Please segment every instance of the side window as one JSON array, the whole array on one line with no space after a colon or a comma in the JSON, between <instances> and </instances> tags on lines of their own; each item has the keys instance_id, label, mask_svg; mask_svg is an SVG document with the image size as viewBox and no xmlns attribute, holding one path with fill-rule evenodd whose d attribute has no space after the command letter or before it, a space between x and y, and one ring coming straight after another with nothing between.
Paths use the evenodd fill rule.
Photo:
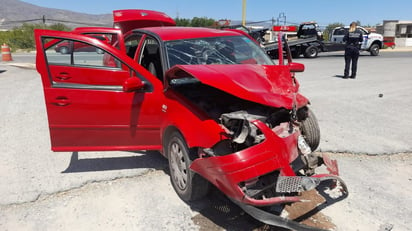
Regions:
<instances>
[{"instance_id":1,"label":"side window","mask_svg":"<svg viewBox=\"0 0 412 231\"><path fill-rule=\"evenodd\" d=\"M360 30L363 35L365 35L369 34L369 32L363 28L358 27L359 31Z\"/></svg>"},{"instance_id":2,"label":"side window","mask_svg":"<svg viewBox=\"0 0 412 231\"><path fill-rule=\"evenodd\" d=\"M157 40L153 38L147 37L144 42L142 50L140 51L138 64L139 63L140 64L155 76L161 80L163 79L163 71L161 61L160 51L160 47L158 42Z\"/></svg>"},{"instance_id":3,"label":"side window","mask_svg":"<svg viewBox=\"0 0 412 231\"><path fill-rule=\"evenodd\" d=\"M90 44L78 41L68 40L58 40L54 39L55 44L49 47L46 47L46 53L47 59L49 64L62 65L84 66L97 67L120 68L120 62L115 58L109 54L105 53L100 49Z\"/></svg>"},{"instance_id":4,"label":"side window","mask_svg":"<svg viewBox=\"0 0 412 231\"><path fill-rule=\"evenodd\" d=\"M338 28L340 29L336 29L333 34L334 35L345 35L345 29L343 28Z\"/></svg>"},{"instance_id":5,"label":"side window","mask_svg":"<svg viewBox=\"0 0 412 231\"><path fill-rule=\"evenodd\" d=\"M120 46L118 40L118 34L114 33L85 33L83 34L100 40L103 42L112 46L119 50L120 50Z\"/></svg>"},{"instance_id":6,"label":"side window","mask_svg":"<svg viewBox=\"0 0 412 231\"><path fill-rule=\"evenodd\" d=\"M125 80L134 76L141 78L144 80L142 76L130 67L113 55L105 52L94 45L75 40L52 38L44 38L43 43L43 47L48 69L50 83L53 87L60 88L79 88L84 89L107 90L121 91Z\"/></svg>"},{"instance_id":7,"label":"side window","mask_svg":"<svg viewBox=\"0 0 412 231\"><path fill-rule=\"evenodd\" d=\"M133 59L135 55L135 53L141 40L142 36L140 35L134 35L129 37L125 40L126 54Z\"/></svg>"}]
</instances>

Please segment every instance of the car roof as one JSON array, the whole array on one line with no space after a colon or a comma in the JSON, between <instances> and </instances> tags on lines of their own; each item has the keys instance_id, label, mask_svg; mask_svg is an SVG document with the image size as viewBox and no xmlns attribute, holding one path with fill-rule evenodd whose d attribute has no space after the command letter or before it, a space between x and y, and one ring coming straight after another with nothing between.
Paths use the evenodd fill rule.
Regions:
<instances>
[{"instance_id":1,"label":"car roof","mask_svg":"<svg viewBox=\"0 0 412 231\"><path fill-rule=\"evenodd\" d=\"M209 28L199 27L145 27L147 28L137 29L133 32L144 31L148 31L157 35L164 41L200 38L208 37L233 36L237 36L241 35L240 33L233 31L213 29Z\"/></svg>"}]
</instances>

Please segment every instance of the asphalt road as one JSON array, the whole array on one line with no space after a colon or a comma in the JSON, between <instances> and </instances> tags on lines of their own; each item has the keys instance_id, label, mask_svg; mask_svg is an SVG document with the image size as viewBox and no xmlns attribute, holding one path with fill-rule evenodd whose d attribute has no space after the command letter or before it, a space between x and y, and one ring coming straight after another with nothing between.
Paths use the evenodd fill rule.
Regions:
<instances>
[{"instance_id":1,"label":"asphalt road","mask_svg":"<svg viewBox=\"0 0 412 231\"><path fill-rule=\"evenodd\" d=\"M312 108L318 118L321 130L321 140L320 151L378 154L407 152L412 150L412 130L410 124L412 119L412 79L410 75L412 60L412 52L383 52L377 57L369 56L368 53L363 53L359 60L357 79L342 79L344 66L344 61L341 53L325 53L315 59L298 59L294 61L305 63L306 71L297 75L301 85L301 91L312 103Z\"/></svg>"},{"instance_id":2,"label":"asphalt road","mask_svg":"<svg viewBox=\"0 0 412 231\"><path fill-rule=\"evenodd\" d=\"M167 175L167 161L157 154L126 152L54 153L50 151L49 135L40 78L34 70L15 67L10 65L35 61L33 54L15 54L13 63L0 62L0 177L0 230L224 230L251 230L261 225L229 204L216 192L204 200L190 204L183 203L173 191ZM409 75L412 69L412 52L383 52L377 57L362 55L359 61L358 79L340 79L343 72L343 58L341 53L326 53L315 59L295 59L305 64L306 72L296 74L301 84L301 92L310 99L321 128L321 143L318 151L349 154L333 154L340 164L341 176L349 186L350 197L326 209L323 213L331 218L338 230L391 230L411 230L412 204L410 197L412 178L412 135L410 122L412 118L412 79Z\"/></svg>"}]
</instances>

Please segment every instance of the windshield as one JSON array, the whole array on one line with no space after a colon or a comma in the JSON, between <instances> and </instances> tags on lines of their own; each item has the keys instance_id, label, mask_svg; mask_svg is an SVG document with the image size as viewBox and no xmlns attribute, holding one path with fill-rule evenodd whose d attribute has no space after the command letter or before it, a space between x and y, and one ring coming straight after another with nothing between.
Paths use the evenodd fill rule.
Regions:
<instances>
[{"instance_id":1,"label":"windshield","mask_svg":"<svg viewBox=\"0 0 412 231\"><path fill-rule=\"evenodd\" d=\"M249 64L272 65L274 64L264 51L254 42L245 36L226 36L224 37L214 37L169 41L165 43L169 63L169 67L179 64L184 65L215 64Z\"/></svg>"}]
</instances>

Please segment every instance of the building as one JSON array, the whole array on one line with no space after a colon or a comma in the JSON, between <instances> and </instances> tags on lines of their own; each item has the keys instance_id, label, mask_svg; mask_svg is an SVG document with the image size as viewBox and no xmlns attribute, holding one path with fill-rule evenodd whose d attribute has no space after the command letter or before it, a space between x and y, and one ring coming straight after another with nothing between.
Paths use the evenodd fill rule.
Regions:
<instances>
[{"instance_id":1,"label":"building","mask_svg":"<svg viewBox=\"0 0 412 231\"><path fill-rule=\"evenodd\" d=\"M383 35L386 42L393 42L395 43L397 47L412 47L412 21L389 20L384 20L382 25L377 26L377 32Z\"/></svg>"}]
</instances>

